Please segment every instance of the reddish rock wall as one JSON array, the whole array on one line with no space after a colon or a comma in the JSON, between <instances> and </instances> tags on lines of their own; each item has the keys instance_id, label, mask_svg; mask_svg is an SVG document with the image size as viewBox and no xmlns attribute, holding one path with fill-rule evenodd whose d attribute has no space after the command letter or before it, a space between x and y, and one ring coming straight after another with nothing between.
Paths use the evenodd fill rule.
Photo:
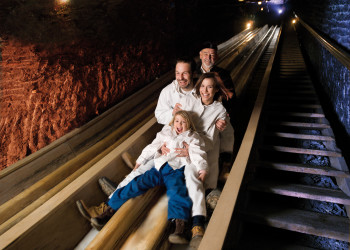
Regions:
<instances>
[{"instance_id":1,"label":"reddish rock wall","mask_svg":"<svg viewBox=\"0 0 350 250\"><path fill-rule=\"evenodd\" d=\"M136 46L122 46L109 50L87 47L82 48L81 44L41 51L38 47L31 45L23 45L14 41L7 41L3 44L1 68L1 112L0 127L1 143L0 148L1 152L0 163L2 168L8 166L54 141L71 130L82 125L118 102L138 89L146 83L152 80L170 67L164 55L160 54L159 44L155 43L140 44ZM148 57L151 53L155 57ZM139 60L149 58L150 60Z\"/></svg>"},{"instance_id":2,"label":"reddish rock wall","mask_svg":"<svg viewBox=\"0 0 350 250\"><path fill-rule=\"evenodd\" d=\"M58 9L62 15L57 19L48 5L44 11L35 5L21 6L11 5L13 16L7 17L6 29L13 29L0 39L0 169L4 169L17 161L47 145L73 129L81 126L156 78L172 68L172 51L169 51L169 42L173 38L163 30L163 25L170 24L166 19L168 5L158 5L158 11L164 11L163 15L158 15L157 19L150 17L156 6L147 7L146 3L135 5L136 0L127 2L112 14L123 22L116 26L107 18L105 10L93 11L98 7L89 5L75 6L74 10L76 21L72 20L67 8ZM50 29L44 25L36 27L46 27L39 31L34 28L44 13L47 14L45 23L55 23ZM10 22L23 13L27 15L23 24ZM52 32L57 30L55 37L49 35L48 31ZM35 33L35 36L28 35L27 30ZM29 27L24 27L29 23L34 23ZM95 13L100 13L98 19ZM67 30L67 36L63 35ZM142 26L137 20L142 22Z\"/></svg>"}]
</instances>

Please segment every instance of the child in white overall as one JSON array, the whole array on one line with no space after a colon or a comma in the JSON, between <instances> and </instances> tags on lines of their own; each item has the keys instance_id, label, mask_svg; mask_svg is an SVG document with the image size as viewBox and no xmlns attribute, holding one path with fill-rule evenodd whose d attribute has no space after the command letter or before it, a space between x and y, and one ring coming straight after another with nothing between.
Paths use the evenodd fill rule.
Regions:
<instances>
[{"instance_id":1,"label":"child in white overall","mask_svg":"<svg viewBox=\"0 0 350 250\"><path fill-rule=\"evenodd\" d=\"M100 215L91 219L92 225L101 228L122 205L129 199L141 195L153 187L162 185L166 186L168 199L168 220L175 219L176 227L175 232L169 236L170 242L177 244L188 243L183 234L184 230L185 222L191 218L192 202L188 195L184 177L184 172L185 168L196 168L195 170L203 181L208 171L207 158L204 148L204 142L196 131L192 121L188 113L181 110L176 113L169 125L165 125L155 138L152 143L145 147L136 162L135 168L137 169L140 165L154 158L154 167L147 171L143 174L136 177L125 186L116 190L110 198L107 204L110 208ZM189 146L189 157L176 157L175 148L183 147L185 141ZM160 149L164 142L171 149L170 153L162 156Z\"/></svg>"}]
</instances>

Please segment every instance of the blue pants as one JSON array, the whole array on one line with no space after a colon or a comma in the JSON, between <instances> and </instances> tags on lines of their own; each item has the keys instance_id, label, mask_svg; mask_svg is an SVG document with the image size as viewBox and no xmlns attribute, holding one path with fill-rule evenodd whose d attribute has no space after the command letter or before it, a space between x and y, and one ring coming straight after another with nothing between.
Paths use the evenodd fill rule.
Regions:
<instances>
[{"instance_id":1,"label":"blue pants","mask_svg":"<svg viewBox=\"0 0 350 250\"><path fill-rule=\"evenodd\" d=\"M156 186L161 186L165 185L167 191L167 195L169 199L168 204L168 219L180 219L187 220L191 217L192 202L188 195L188 194L184 178L184 167L175 170L166 163L161 167L159 171L153 167L153 168L147 171L143 174L134 178L134 179L125 186L116 190L108 202L109 206L116 211L128 200L138 196L146 192L150 189Z\"/></svg>"}]
</instances>

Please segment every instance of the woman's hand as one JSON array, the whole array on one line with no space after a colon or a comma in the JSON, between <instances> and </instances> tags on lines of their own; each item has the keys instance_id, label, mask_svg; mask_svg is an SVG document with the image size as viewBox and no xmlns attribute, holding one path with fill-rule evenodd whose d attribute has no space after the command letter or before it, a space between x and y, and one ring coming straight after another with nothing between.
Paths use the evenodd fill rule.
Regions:
<instances>
[{"instance_id":1,"label":"woman's hand","mask_svg":"<svg viewBox=\"0 0 350 250\"><path fill-rule=\"evenodd\" d=\"M205 178L206 178L207 172L206 170L200 170L199 172L199 176L197 178L202 182L204 182Z\"/></svg>"},{"instance_id":2,"label":"woman's hand","mask_svg":"<svg viewBox=\"0 0 350 250\"><path fill-rule=\"evenodd\" d=\"M133 170L135 170L142 164L137 163L136 163Z\"/></svg>"},{"instance_id":3,"label":"woman's hand","mask_svg":"<svg viewBox=\"0 0 350 250\"><path fill-rule=\"evenodd\" d=\"M189 145L185 142L183 142L183 144L184 148L175 148L175 152L177 153L176 157L187 157L189 156L189 152L188 151Z\"/></svg>"},{"instance_id":4,"label":"woman's hand","mask_svg":"<svg viewBox=\"0 0 350 250\"><path fill-rule=\"evenodd\" d=\"M216 128L220 131L224 131L227 125L227 124L225 120L220 119L218 120L217 120L215 124Z\"/></svg>"}]
</instances>

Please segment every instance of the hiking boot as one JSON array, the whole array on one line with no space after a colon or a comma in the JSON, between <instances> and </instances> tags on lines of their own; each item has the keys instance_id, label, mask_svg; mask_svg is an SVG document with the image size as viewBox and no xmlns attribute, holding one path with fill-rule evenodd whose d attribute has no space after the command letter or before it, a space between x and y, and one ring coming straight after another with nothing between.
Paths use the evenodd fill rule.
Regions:
<instances>
[{"instance_id":1,"label":"hiking boot","mask_svg":"<svg viewBox=\"0 0 350 250\"><path fill-rule=\"evenodd\" d=\"M81 213L83 217L90 221L91 218L99 216L101 214L106 211L106 210L109 206L105 203L104 202L102 203L98 206L92 206L90 207L86 206L86 205L83 200L80 200L76 201L76 204L80 213Z\"/></svg>"},{"instance_id":2,"label":"hiking boot","mask_svg":"<svg viewBox=\"0 0 350 250\"><path fill-rule=\"evenodd\" d=\"M198 249L199 246L202 239L203 239L204 233L204 227L200 226L194 226L191 231L192 231L192 238L190 242L190 249Z\"/></svg>"},{"instance_id":3,"label":"hiking boot","mask_svg":"<svg viewBox=\"0 0 350 250\"><path fill-rule=\"evenodd\" d=\"M170 234L168 240L169 238L169 242L173 244L188 244L188 240L185 237L185 233L184 235L185 229L185 221L181 219L175 219L176 228L175 229L174 233Z\"/></svg>"},{"instance_id":4,"label":"hiking boot","mask_svg":"<svg viewBox=\"0 0 350 250\"><path fill-rule=\"evenodd\" d=\"M103 227L109 220L113 215L115 212L111 207L107 206L107 209L101 214L96 217L91 218L91 224L95 229L100 230L103 228Z\"/></svg>"},{"instance_id":5,"label":"hiking boot","mask_svg":"<svg viewBox=\"0 0 350 250\"><path fill-rule=\"evenodd\" d=\"M112 181L106 177L102 177L98 179L98 182L102 190L108 197L116 190L118 185L116 184Z\"/></svg>"},{"instance_id":6,"label":"hiking boot","mask_svg":"<svg viewBox=\"0 0 350 250\"><path fill-rule=\"evenodd\" d=\"M215 189L211 191L206 197L206 201L208 209L212 210L212 212L215 208L217 204L221 194L221 191L219 189Z\"/></svg>"}]
</instances>

